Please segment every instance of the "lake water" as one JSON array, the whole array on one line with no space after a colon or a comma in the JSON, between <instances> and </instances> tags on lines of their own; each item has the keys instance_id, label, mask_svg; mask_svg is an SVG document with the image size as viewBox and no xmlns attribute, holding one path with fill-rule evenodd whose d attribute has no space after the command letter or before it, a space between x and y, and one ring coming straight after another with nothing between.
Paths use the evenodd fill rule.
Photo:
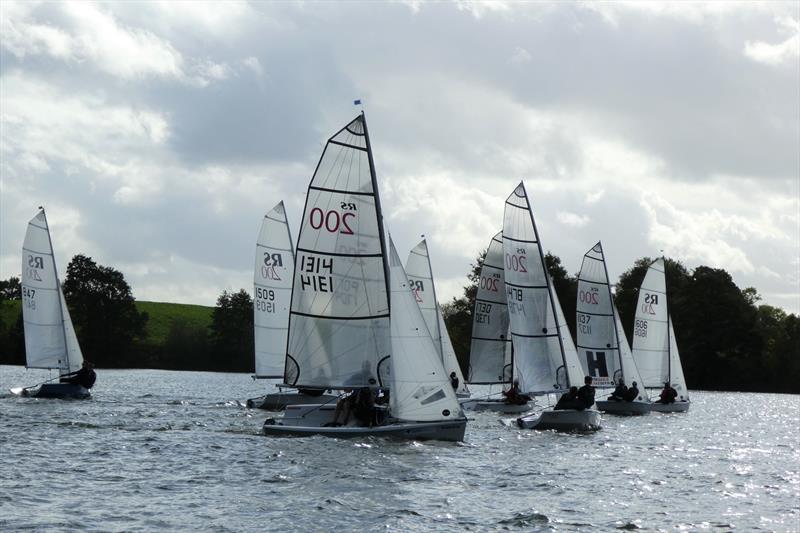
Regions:
<instances>
[{"instance_id":1,"label":"lake water","mask_svg":"<svg viewBox=\"0 0 800 533\"><path fill-rule=\"evenodd\" d=\"M603 430L587 435L535 432L502 425L496 414L472 413L464 443L406 442L375 439L267 438L258 433L268 413L243 408L244 399L261 394L269 384L252 381L248 375L148 370L99 370L92 401L26 400L5 393L9 387L33 384L48 378L47 372L0 365L0 505L0 530L36 530L393 531L602 531L625 530L800 531L800 396L694 392L690 413L633 418L603 416Z\"/></svg>"}]
</instances>

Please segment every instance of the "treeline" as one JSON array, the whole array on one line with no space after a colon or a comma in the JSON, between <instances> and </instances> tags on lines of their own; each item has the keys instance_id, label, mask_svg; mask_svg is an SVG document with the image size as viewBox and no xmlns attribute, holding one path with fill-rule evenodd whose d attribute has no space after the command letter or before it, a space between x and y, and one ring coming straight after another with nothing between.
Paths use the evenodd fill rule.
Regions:
<instances>
[{"instance_id":1,"label":"treeline","mask_svg":"<svg viewBox=\"0 0 800 533\"><path fill-rule=\"evenodd\" d=\"M234 293L222 292L215 308L174 304L161 304L135 301L131 290L122 273L112 268L99 265L86 255L75 255L68 265L62 287L76 333L85 359L92 361L98 368L149 368L243 372L253 372L254 366L253 301L245 290ZM20 279L13 277L0 283L0 364L25 364L25 349L21 305Z\"/></svg>"},{"instance_id":2,"label":"treeline","mask_svg":"<svg viewBox=\"0 0 800 533\"><path fill-rule=\"evenodd\" d=\"M678 261L665 259L669 306L685 375L690 389L779 392L800 393L800 318L775 307L759 303L760 297L754 288L739 289L725 270L700 266L691 271ZM473 265L463 295L442 307L452 340L463 369L468 369L472 314L484 251ZM631 341L639 288L653 258L645 257L636 261L633 267L622 274L616 284L615 300L627 337ZM577 275L570 276L557 257L547 253L546 263L574 340L576 329Z\"/></svg>"},{"instance_id":3,"label":"treeline","mask_svg":"<svg viewBox=\"0 0 800 533\"><path fill-rule=\"evenodd\" d=\"M254 372L253 301L247 291L222 292L213 308L191 305L136 302L121 272L97 264L89 257L77 254L68 265L63 284L65 297L85 358L102 368L151 368L240 372ZM690 271L679 262L667 258L666 273L670 310L688 386L694 389L784 392L800 393L800 317L762 303L754 288L739 289L725 270L701 266ZM0 281L0 364L25 364L25 354L21 307L19 278ZM483 253L472 266L463 295L442 306L445 320L462 368L467 376L473 310ZM615 299L628 339L632 339L632 329L639 288L651 259L646 257L638 260L617 282ZM577 276L569 275L558 257L548 254L546 262L571 332L575 335Z\"/></svg>"}]
</instances>

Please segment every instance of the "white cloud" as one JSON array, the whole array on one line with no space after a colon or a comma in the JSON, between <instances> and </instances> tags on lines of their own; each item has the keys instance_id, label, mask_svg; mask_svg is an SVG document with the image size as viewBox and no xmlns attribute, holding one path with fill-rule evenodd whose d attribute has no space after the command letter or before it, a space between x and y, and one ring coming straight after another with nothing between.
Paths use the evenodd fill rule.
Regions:
<instances>
[{"instance_id":1,"label":"white cloud","mask_svg":"<svg viewBox=\"0 0 800 533\"><path fill-rule=\"evenodd\" d=\"M789 64L796 67L800 53L800 21L789 17L776 17L776 23L779 28L783 30L782 33L788 33L789 37L785 40L777 44L772 44L761 41L746 41L743 51L744 55L755 61L771 65Z\"/></svg>"},{"instance_id":2,"label":"white cloud","mask_svg":"<svg viewBox=\"0 0 800 533\"><path fill-rule=\"evenodd\" d=\"M557 220L563 224L567 226L578 228L584 227L590 222L590 218L586 216L580 215L573 213L561 211L557 215Z\"/></svg>"}]
</instances>

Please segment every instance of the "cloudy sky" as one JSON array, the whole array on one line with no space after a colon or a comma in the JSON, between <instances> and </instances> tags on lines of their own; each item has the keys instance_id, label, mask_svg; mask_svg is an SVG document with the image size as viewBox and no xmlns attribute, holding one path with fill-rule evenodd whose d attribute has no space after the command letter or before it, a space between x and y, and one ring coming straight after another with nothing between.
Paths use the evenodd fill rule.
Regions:
<instances>
[{"instance_id":1,"label":"cloudy sky","mask_svg":"<svg viewBox=\"0 0 800 533\"><path fill-rule=\"evenodd\" d=\"M20 248L27 222L40 204L46 206L60 270L76 252L123 271L138 299L212 305L222 290L252 289L254 243L263 214L284 199L296 235L307 185L326 139L356 115L355 97L365 102L385 217L402 255L427 235L441 301L460 294L470 263L500 227L505 198L522 178L531 197L543 243L574 274L585 251L602 239L613 279L642 257L664 253L691 268L704 265L727 269L740 287L755 286L767 303L800 312L800 3L544 3L306 2L298 3L78 2L0 3L0 279L20 274Z\"/></svg>"}]
</instances>

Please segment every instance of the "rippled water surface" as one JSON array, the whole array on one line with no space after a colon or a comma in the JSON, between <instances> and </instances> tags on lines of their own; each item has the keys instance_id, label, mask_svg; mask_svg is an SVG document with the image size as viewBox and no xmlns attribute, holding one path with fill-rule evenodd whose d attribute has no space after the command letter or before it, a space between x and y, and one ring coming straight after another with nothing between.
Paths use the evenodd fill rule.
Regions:
<instances>
[{"instance_id":1,"label":"rippled water surface","mask_svg":"<svg viewBox=\"0 0 800 533\"><path fill-rule=\"evenodd\" d=\"M694 392L690 413L636 418L603 417L603 430L589 436L528 431L504 426L495 414L473 413L464 444L375 440L267 438L258 434L266 412L243 408L244 399L258 395L269 386L241 374L100 369L92 401L26 400L4 393L9 388L46 380L48 373L0 365L0 503L0 529L123 530L478 531L726 530L800 531L800 400L797 396Z\"/></svg>"}]
</instances>

